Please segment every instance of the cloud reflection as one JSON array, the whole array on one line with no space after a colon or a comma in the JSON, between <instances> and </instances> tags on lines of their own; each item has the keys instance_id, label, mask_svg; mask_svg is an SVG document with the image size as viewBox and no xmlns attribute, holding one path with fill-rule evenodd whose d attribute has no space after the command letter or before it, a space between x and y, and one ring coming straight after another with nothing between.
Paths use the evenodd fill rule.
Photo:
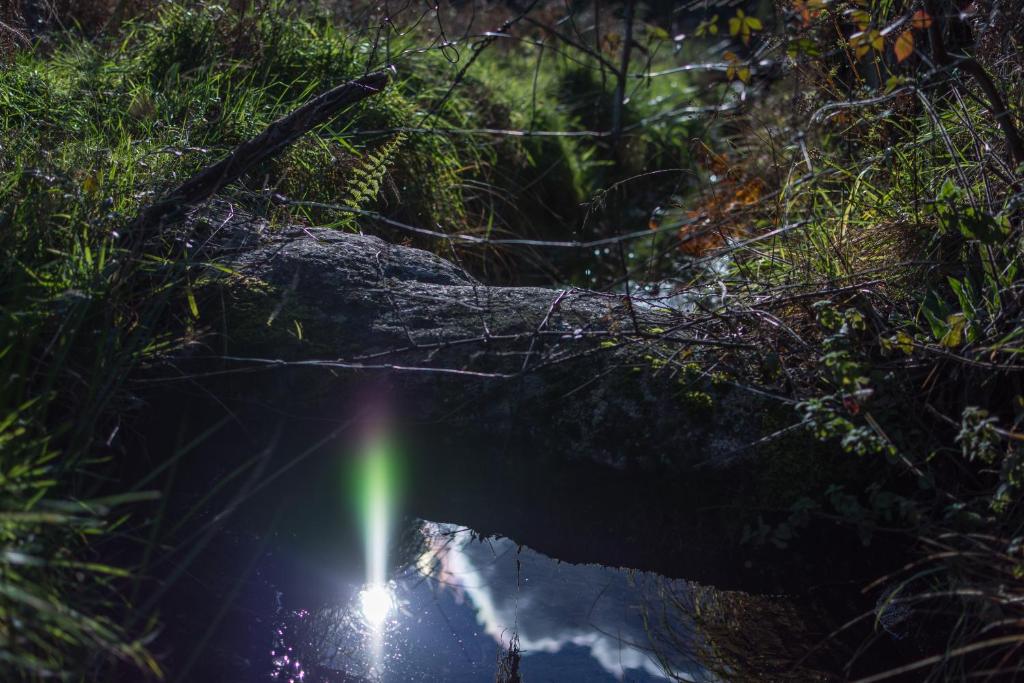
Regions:
<instances>
[{"instance_id":1,"label":"cloud reflection","mask_svg":"<svg viewBox=\"0 0 1024 683\"><path fill-rule=\"evenodd\" d=\"M506 647L513 633L518 633L526 667L531 653L556 653L571 644L585 649L604 670L618 678L641 671L653 678L669 678L648 645L651 641L644 617L645 599L657 596L659 577L639 572L628 572L595 565L572 565L560 563L506 539L473 540L471 534L448 525L427 524L424 530L429 540L429 549L420 559L420 569L427 569L443 585L472 604L483 631ZM673 653L669 665L682 680L705 680L700 668L681 653Z\"/></svg>"}]
</instances>

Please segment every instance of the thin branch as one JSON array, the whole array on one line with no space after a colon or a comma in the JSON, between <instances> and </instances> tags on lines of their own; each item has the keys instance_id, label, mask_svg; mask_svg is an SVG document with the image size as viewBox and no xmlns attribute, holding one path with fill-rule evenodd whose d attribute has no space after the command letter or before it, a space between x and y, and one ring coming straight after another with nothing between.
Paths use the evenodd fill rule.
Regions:
<instances>
[{"instance_id":1,"label":"thin branch","mask_svg":"<svg viewBox=\"0 0 1024 683\"><path fill-rule=\"evenodd\" d=\"M343 109L380 92L388 85L393 74L393 69L372 73L334 88L310 101L268 126L263 132L239 145L224 159L204 168L159 200L142 211L132 224L130 233L143 235L160 225L163 220L183 207L202 203L255 166L277 155L307 132L329 120Z\"/></svg>"}]
</instances>

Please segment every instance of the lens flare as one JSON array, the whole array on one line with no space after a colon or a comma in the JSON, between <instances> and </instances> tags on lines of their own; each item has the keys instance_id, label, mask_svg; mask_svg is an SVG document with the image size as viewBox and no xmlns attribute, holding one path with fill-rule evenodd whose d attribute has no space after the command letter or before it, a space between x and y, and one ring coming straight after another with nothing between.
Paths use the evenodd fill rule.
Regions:
<instances>
[{"instance_id":1,"label":"lens flare","mask_svg":"<svg viewBox=\"0 0 1024 683\"><path fill-rule=\"evenodd\" d=\"M397 451L382 424L378 424L361 448L357 460L356 495L363 538L366 573L365 583L358 595L358 611L368 630L367 652L371 671L374 676L382 674L385 660L383 649L389 620L398 609L394 592L388 581L388 551L394 529L396 503L398 495L399 467Z\"/></svg>"},{"instance_id":2,"label":"lens flare","mask_svg":"<svg viewBox=\"0 0 1024 683\"><path fill-rule=\"evenodd\" d=\"M389 443L382 437L377 437L368 446L364 455L363 470L363 520L367 581L370 586L384 586L387 576L387 554L392 523L393 491L393 454Z\"/></svg>"},{"instance_id":3,"label":"lens flare","mask_svg":"<svg viewBox=\"0 0 1024 683\"><path fill-rule=\"evenodd\" d=\"M359 593L360 610L367 625L374 629L381 629L396 606L393 593L389 586L382 584L370 584Z\"/></svg>"}]
</instances>

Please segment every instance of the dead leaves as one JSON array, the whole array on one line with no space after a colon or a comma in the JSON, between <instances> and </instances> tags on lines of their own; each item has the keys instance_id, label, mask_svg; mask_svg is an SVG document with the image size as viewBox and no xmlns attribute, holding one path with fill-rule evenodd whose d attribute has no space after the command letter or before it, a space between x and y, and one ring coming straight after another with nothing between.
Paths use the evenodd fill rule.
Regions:
<instances>
[{"instance_id":1,"label":"dead leaves","mask_svg":"<svg viewBox=\"0 0 1024 683\"><path fill-rule=\"evenodd\" d=\"M894 46L894 53L898 62L902 62L913 54L915 47L913 34L911 30L906 30L897 37Z\"/></svg>"},{"instance_id":2,"label":"dead leaves","mask_svg":"<svg viewBox=\"0 0 1024 683\"><path fill-rule=\"evenodd\" d=\"M729 80L733 80L738 79L744 83L749 83L751 72L749 64L745 62L738 56L734 53L730 51L726 51L723 56L727 63L726 76Z\"/></svg>"},{"instance_id":3,"label":"dead leaves","mask_svg":"<svg viewBox=\"0 0 1024 683\"><path fill-rule=\"evenodd\" d=\"M904 15L886 28L880 30L874 27L871 15L864 9L849 9L845 14L848 20L852 22L858 30L849 37L848 42L857 60L862 60L871 50L880 55L884 52L886 39L899 28L908 24L910 26L898 33L892 43L893 51L897 63L902 63L916 52L916 40L914 32L928 29L932 25L933 19L925 10L917 10L908 18Z\"/></svg>"},{"instance_id":4,"label":"dead leaves","mask_svg":"<svg viewBox=\"0 0 1024 683\"><path fill-rule=\"evenodd\" d=\"M708 170L713 184L702 198L702 202L686 214L689 221L679 232L681 250L687 255L699 257L724 245L728 237L745 232L752 222L752 211L760 202L767 188L763 180L740 163L731 162L725 155L715 152L702 145L696 151L701 164Z\"/></svg>"}]
</instances>

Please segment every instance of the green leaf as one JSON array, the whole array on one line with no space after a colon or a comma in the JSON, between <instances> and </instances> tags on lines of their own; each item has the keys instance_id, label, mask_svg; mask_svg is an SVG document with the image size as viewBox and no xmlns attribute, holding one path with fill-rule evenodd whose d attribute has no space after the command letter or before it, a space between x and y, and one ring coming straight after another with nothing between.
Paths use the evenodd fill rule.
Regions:
<instances>
[{"instance_id":1,"label":"green leaf","mask_svg":"<svg viewBox=\"0 0 1024 683\"><path fill-rule=\"evenodd\" d=\"M191 287L186 287L186 295L189 308L191 313L194 318L198 319L200 315L196 299L193 291Z\"/></svg>"},{"instance_id":2,"label":"green leaf","mask_svg":"<svg viewBox=\"0 0 1024 683\"><path fill-rule=\"evenodd\" d=\"M977 310L973 300L973 290L968 281L962 282L954 277L948 277L948 281L950 286L957 298L963 312L973 318Z\"/></svg>"},{"instance_id":3,"label":"green leaf","mask_svg":"<svg viewBox=\"0 0 1024 683\"><path fill-rule=\"evenodd\" d=\"M664 29L660 27L656 26L648 26L648 34L653 40L666 41L670 39L669 33Z\"/></svg>"},{"instance_id":4,"label":"green leaf","mask_svg":"<svg viewBox=\"0 0 1024 683\"><path fill-rule=\"evenodd\" d=\"M936 341L940 341L946 334L948 327L945 322L928 307L924 306L921 310L923 315L928 323L933 337Z\"/></svg>"},{"instance_id":5,"label":"green leaf","mask_svg":"<svg viewBox=\"0 0 1024 683\"><path fill-rule=\"evenodd\" d=\"M964 216L960 226L961 233L970 239L976 239L984 244L991 245L997 244L1003 241L1010 231L1009 221L1004 217L995 217L969 206L964 212Z\"/></svg>"},{"instance_id":6,"label":"green leaf","mask_svg":"<svg viewBox=\"0 0 1024 683\"><path fill-rule=\"evenodd\" d=\"M947 178L942 185L938 194L937 200L942 201L951 201L960 198L962 194L960 188L955 185L952 180Z\"/></svg>"}]
</instances>

